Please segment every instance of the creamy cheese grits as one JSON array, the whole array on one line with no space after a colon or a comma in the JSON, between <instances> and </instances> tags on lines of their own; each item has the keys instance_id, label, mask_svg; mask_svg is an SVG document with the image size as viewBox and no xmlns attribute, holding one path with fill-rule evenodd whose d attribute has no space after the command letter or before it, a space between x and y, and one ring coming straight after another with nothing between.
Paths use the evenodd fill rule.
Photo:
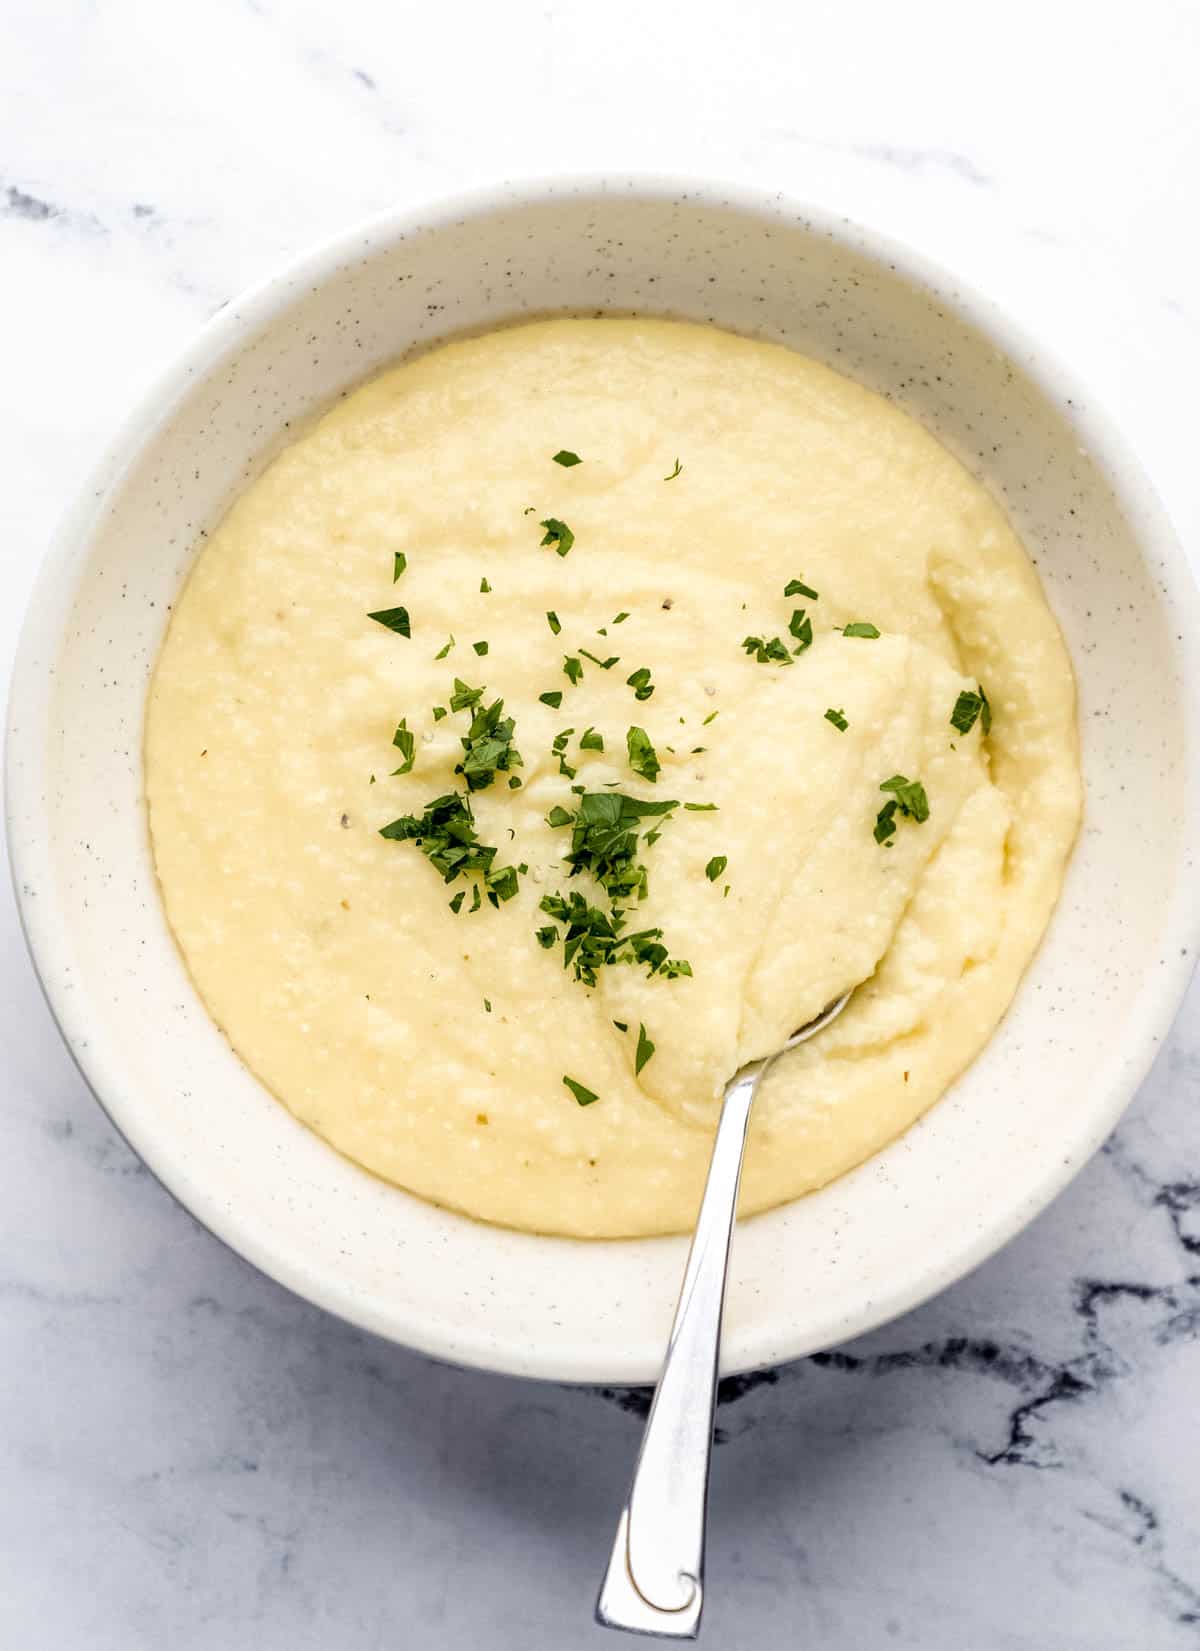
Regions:
<instances>
[{"instance_id":1,"label":"creamy cheese grits","mask_svg":"<svg viewBox=\"0 0 1200 1651\"><path fill-rule=\"evenodd\" d=\"M1072 667L1028 556L987 490L910 416L812 359L705 326L654 320L561 318L455 342L384 372L342 401L245 490L199 558L171 620L149 696L146 777L154 851L168 917L200 995L244 1062L297 1117L350 1158L409 1191L484 1219L538 1232L600 1237L678 1232L694 1220L724 1083L847 989L859 988L836 1024L773 1068L756 1103L743 1182L743 1214L795 1198L862 1162L919 1118L988 1041L1053 912L1081 810Z\"/></svg>"}]
</instances>

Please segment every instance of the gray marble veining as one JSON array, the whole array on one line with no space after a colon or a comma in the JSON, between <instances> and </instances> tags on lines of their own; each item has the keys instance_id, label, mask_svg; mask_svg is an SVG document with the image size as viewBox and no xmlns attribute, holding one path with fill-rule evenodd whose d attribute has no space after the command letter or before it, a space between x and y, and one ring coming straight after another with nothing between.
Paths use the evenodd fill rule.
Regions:
<instances>
[{"instance_id":1,"label":"gray marble veining","mask_svg":"<svg viewBox=\"0 0 1200 1651\"><path fill-rule=\"evenodd\" d=\"M135 0L69 1L9 16L0 64L0 263L6 314L0 637L7 659L38 554L86 464L139 385L212 309L282 258L374 207L520 172L632 168L705 171L807 194L923 244L1057 340L1129 427L1187 540L1199 530L1190 388L1197 360L1200 34L1191 8L1150 0L1121 28L1080 38L1068 12L1015 0L988 34L986 78L951 0L844 8L652 8L617 0L601 14L579 3L385 12L364 0L147 9ZM603 1646L590 1606L637 1441L644 1393L543 1387L437 1366L336 1323L267 1282L194 1226L131 1156L87 1095L49 1024L6 900L0 918L5 1148L0 1175L0 1645L7 1651L192 1651ZM940 1298L859 1343L725 1386L719 1418L705 1642L724 1648L918 1648L922 1651L1172 1651L1200 1643L1200 991L1194 990L1148 1083L1105 1150L1041 1219L997 1258Z\"/></svg>"}]
</instances>

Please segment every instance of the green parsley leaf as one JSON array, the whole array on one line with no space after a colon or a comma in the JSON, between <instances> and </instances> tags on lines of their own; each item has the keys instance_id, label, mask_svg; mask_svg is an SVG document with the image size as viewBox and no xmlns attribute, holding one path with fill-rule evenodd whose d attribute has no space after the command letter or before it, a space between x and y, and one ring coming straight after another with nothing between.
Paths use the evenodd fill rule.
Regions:
<instances>
[{"instance_id":1,"label":"green parsley leaf","mask_svg":"<svg viewBox=\"0 0 1200 1651\"><path fill-rule=\"evenodd\" d=\"M627 732L627 748L629 764L633 771L651 783L655 783L662 768L652 744L644 729L632 725Z\"/></svg>"},{"instance_id":2,"label":"green parsley leaf","mask_svg":"<svg viewBox=\"0 0 1200 1651\"><path fill-rule=\"evenodd\" d=\"M589 727L580 738L580 749L601 751L605 749L603 736L596 732L593 727Z\"/></svg>"},{"instance_id":3,"label":"green parsley leaf","mask_svg":"<svg viewBox=\"0 0 1200 1651\"><path fill-rule=\"evenodd\" d=\"M755 658L758 663L776 663L782 665L791 665L792 657L785 643L778 636L768 641L758 636L747 636L742 643L744 650Z\"/></svg>"},{"instance_id":4,"label":"green parsley leaf","mask_svg":"<svg viewBox=\"0 0 1200 1651\"><path fill-rule=\"evenodd\" d=\"M399 578L405 570L407 565L407 560L406 555L402 552L396 552L394 555L394 560L393 583L397 582Z\"/></svg>"},{"instance_id":5,"label":"green parsley leaf","mask_svg":"<svg viewBox=\"0 0 1200 1651\"><path fill-rule=\"evenodd\" d=\"M884 805L877 814L874 830L874 838L877 843L883 845L888 845L897 830L894 818L898 805L894 799Z\"/></svg>"},{"instance_id":6,"label":"green parsley leaf","mask_svg":"<svg viewBox=\"0 0 1200 1651\"><path fill-rule=\"evenodd\" d=\"M563 695L561 690L554 690L545 692L538 696L540 702L556 709L561 707Z\"/></svg>"},{"instance_id":7,"label":"green parsley leaf","mask_svg":"<svg viewBox=\"0 0 1200 1651\"><path fill-rule=\"evenodd\" d=\"M676 457L673 470L663 479L667 481L675 478L681 473L682 467L678 458Z\"/></svg>"},{"instance_id":8,"label":"green parsley leaf","mask_svg":"<svg viewBox=\"0 0 1200 1651\"><path fill-rule=\"evenodd\" d=\"M860 638L873 639L878 638L881 634L877 627L869 622L853 622L844 626L842 634L849 638Z\"/></svg>"},{"instance_id":9,"label":"green parsley leaf","mask_svg":"<svg viewBox=\"0 0 1200 1651\"><path fill-rule=\"evenodd\" d=\"M441 660L447 656L455 644L455 639L452 634L448 641L438 653L434 656L436 660Z\"/></svg>"},{"instance_id":10,"label":"green parsley leaf","mask_svg":"<svg viewBox=\"0 0 1200 1651\"><path fill-rule=\"evenodd\" d=\"M489 643L485 640L481 641L477 641L472 644L473 649L478 656L486 656L489 651Z\"/></svg>"},{"instance_id":11,"label":"green parsley leaf","mask_svg":"<svg viewBox=\"0 0 1200 1651\"><path fill-rule=\"evenodd\" d=\"M568 450L563 449L555 454L552 461L565 468L576 466L582 462L578 455Z\"/></svg>"},{"instance_id":12,"label":"green parsley leaf","mask_svg":"<svg viewBox=\"0 0 1200 1651\"><path fill-rule=\"evenodd\" d=\"M553 545L558 555L564 557L569 553L576 539L571 529L561 520L554 518L546 518L539 523L546 531L540 543L543 546Z\"/></svg>"},{"instance_id":13,"label":"green parsley leaf","mask_svg":"<svg viewBox=\"0 0 1200 1651\"><path fill-rule=\"evenodd\" d=\"M562 1079L563 1084L570 1090L581 1107L587 1106L598 1100L599 1096L566 1074Z\"/></svg>"},{"instance_id":14,"label":"green parsley leaf","mask_svg":"<svg viewBox=\"0 0 1200 1651\"><path fill-rule=\"evenodd\" d=\"M514 775L509 778L508 784L509 790L520 789L523 783L519 777Z\"/></svg>"},{"instance_id":15,"label":"green parsley leaf","mask_svg":"<svg viewBox=\"0 0 1200 1651\"><path fill-rule=\"evenodd\" d=\"M404 606L368 613L368 617L397 634L407 638L412 637L408 611Z\"/></svg>"},{"instance_id":16,"label":"green parsley leaf","mask_svg":"<svg viewBox=\"0 0 1200 1651\"><path fill-rule=\"evenodd\" d=\"M983 688L979 684L977 692L963 691L958 696L950 720L951 725L959 732L965 735L969 732L978 718L982 717L982 732L985 736L990 733L992 719L990 706Z\"/></svg>"},{"instance_id":17,"label":"green parsley leaf","mask_svg":"<svg viewBox=\"0 0 1200 1651\"><path fill-rule=\"evenodd\" d=\"M710 811L718 811L718 805L710 803L701 804L697 803L688 802L683 805L685 811L703 812Z\"/></svg>"},{"instance_id":18,"label":"green parsley leaf","mask_svg":"<svg viewBox=\"0 0 1200 1651\"><path fill-rule=\"evenodd\" d=\"M580 655L585 658L604 669L608 670L619 661L619 656L612 656L605 660L601 660L587 650L580 647L579 651Z\"/></svg>"},{"instance_id":19,"label":"green parsley leaf","mask_svg":"<svg viewBox=\"0 0 1200 1651\"><path fill-rule=\"evenodd\" d=\"M573 685L578 685L583 673L583 668L580 660L572 656L564 656L563 670Z\"/></svg>"},{"instance_id":20,"label":"green parsley leaf","mask_svg":"<svg viewBox=\"0 0 1200 1651\"><path fill-rule=\"evenodd\" d=\"M442 706L433 706L432 713L435 722L439 721L445 718L448 713L446 708Z\"/></svg>"},{"instance_id":21,"label":"green parsley leaf","mask_svg":"<svg viewBox=\"0 0 1200 1651\"><path fill-rule=\"evenodd\" d=\"M483 687L477 688L472 688L463 681L456 677L454 681L454 692L450 701L450 709L454 712L475 707L482 698L485 691Z\"/></svg>"},{"instance_id":22,"label":"green parsley leaf","mask_svg":"<svg viewBox=\"0 0 1200 1651\"><path fill-rule=\"evenodd\" d=\"M546 949L551 949L558 940L558 931L554 925L550 924L538 928L535 932L539 945Z\"/></svg>"},{"instance_id":23,"label":"green parsley leaf","mask_svg":"<svg viewBox=\"0 0 1200 1651\"><path fill-rule=\"evenodd\" d=\"M703 718L702 726L708 726L719 714L719 710L715 710L704 719Z\"/></svg>"},{"instance_id":24,"label":"green parsley leaf","mask_svg":"<svg viewBox=\"0 0 1200 1651\"><path fill-rule=\"evenodd\" d=\"M546 823L553 828L559 828L573 823L574 816L566 809L559 805L555 805L546 817Z\"/></svg>"},{"instance_id":25,"label":"green parsley leaf","mask_svg":"<svg viewBox=\"0 0 1200 1651\"><path fill-rule=\"evenodd\" d=\"M824 718L831 723L840 731L845 732L849 725L843 711L839 709L829 708L824 712Z\"/></svg>"},{"instance_id":26,"label":"green parsley leaf","mask_svg":"<svg viewBox=\"0 0 1200 1651\"><path fill-rule=\"evenodd\" d=\"M628 1033L628 1023L615 1020L612 1023L615 1027L623 1033Z\"/></svg>"},{"instance_id":27,"label":"green parsley leaf","mask_svg":"<svg viewBox=\"0 0 1200 1651\"><path fill-rule=\"evenodd\" d=\"M793 578L786 585L783 593L785 597L800 595L810 600L818 600L818 593L799 579Z\"/></svg>"},{"instance_id":28,"label":"green parsley leaf","mask_svg":"<svg viewBox=\"0 0 1200 1651\"><path fill-rule=\"evenodd\" d=\"M795 656L799 654L812 644L813 638L813 632L811 622L804 609L795 609L792 614L789 624L789 633L798 640L799 645L794 651Z\"/></svg>"},{"instance_id":29,"label":"green parsley leaf","mask_svg":"<svg viewBox=\"0 0 1200 1651\"><path fill-rule=\"evenodd\" d=\"M902 775L896 774L879 786L880 791L893 793L898 803L901 814L918 822L926 821L929 816L929 805L924 788L920 781L910 781Z\"/></svg>"},{"instance_id":30,"label":"green parsley leaf","mask_svg":"<svg viewBox=\"0 0 1200 1651\"><path fill-rule=\"evenodd\" d=\"M415 754L415 735L407 729L406 719L401 719L393 737L393 745L400 750L404 758L403 765L393 772L395 776L409 773L414 766Z\"/></svg>"},{"instance_id":31,"label":"green parsley leaf","mask_svg":"<svg viewBox=\"0 0 1200 1651\"><path fill-rule=\"evenodd\" d=\"M480 593L492 593L492 588L486 576L481 579L481 581L479 589Z\"/></svg>"},{"instance_id":32,"label":"green parsley leaf","mask_svg":"<svg viewBox=\"0 0 1200 1651\"><path fill-rule=\"evenodd\" d=\"M546 613L546 619L553 634L558 635L561 631L561 624L556 613L549 609Z\"/></svg>"},{"instance_id":33,"label":"green parsley leaf","mask_svg":"<svg viewBox=\"0 0 1200 1651\"><path fill-rule=\"evenodd\" d=\"M626 680L626 685L633 687L635 691L635 698L639 701L647 700L654 692L654 687L650 680L651 673L649 667L643 667L634 671Z\"/></svg>"},{"instance_id":34,"label":"green parsley leaf","mask_svg":"<svg viewBox=\"0 0 1200 1651\"><path fill-rule=\"evenodd\" d=\"M615 625L624 622L630 615L628 611L622 611L610 622Z\"/></svg>"},{"instance_id":35,"label":"green parsley leaf","mask_svg":"<svg viewBox=\"0 0 1200 1651\"><path fill-rule=\"evenodd\" d=\"M450 908L456 915L460 913L465 897L465 890L457 893L448 903Z\"/></svg>"},{"instance_id":36,"label":"green parsley leaf","mask_svg":"<svg viewBox=\"0 0 1200 1651\"><path fill-rule=\"evenodd\" d=\"M722 875L728 864L728 856L720 855L711 858L707 864L705 870L706 876L710 882L714 882Z\"/></svg>"},{"instance_id":37,"label":"green parsley leaf","mask_svg":"<svg viewBox=\"0 0 1200 1651\"><path fill-rule=\"evenodd\" d=\"M641 1071L654 1054L656 1045L648 1038L644 1024L640 1023L635 1058L635 1076L639 1076Z\"/></svg>"}]
</instances>

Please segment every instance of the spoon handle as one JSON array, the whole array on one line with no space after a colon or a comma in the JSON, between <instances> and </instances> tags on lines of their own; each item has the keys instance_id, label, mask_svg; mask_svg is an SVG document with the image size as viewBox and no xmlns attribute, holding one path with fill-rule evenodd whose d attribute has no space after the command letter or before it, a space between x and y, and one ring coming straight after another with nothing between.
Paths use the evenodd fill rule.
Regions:
<instances>
[{"instance_id":1,"label":"spoon handle","mask_svg":"<svg viewBox=\"0 0 1200 1651\"><path fill-rule=\"evenodd\" d=\"M767 1062L760 1062L742 1070L726 1089L705 1189L667 1349L632 1482L597 1605L597 1619L603 1626L679 1638L695 1638L702 1608L706 1508L725 1283L747 1127L756 1087Z\"/></svg>"}]
</instances>

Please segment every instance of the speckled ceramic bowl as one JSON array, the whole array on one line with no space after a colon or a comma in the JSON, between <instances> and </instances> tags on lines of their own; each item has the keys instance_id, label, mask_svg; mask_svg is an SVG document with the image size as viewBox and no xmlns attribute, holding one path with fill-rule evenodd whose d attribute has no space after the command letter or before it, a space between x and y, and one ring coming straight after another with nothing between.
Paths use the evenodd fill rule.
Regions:
<instances>
[{"instance_id":1,"label":"speckled ceramic bowl","mask_svg":"<svg viewBox=\"0 0 1200 1651\"><path fill-rule=\"evenodd\" d=\"M362 1173L305 1130L244 1070L200 1005L175 951L159 905L142 802L143 697L169 608L207 530L297 423L401 352L455 331L554 309L648 311L708 320L794 345L894 398L939 435L1002 498L1035 557L1078 669L1088 812L1058 914L1014 1005L993 1043L943 1101L900 1141L825 1191L743 1225L735 1247L723 1363L733 1371L791 1358L863 1331L916 1304L990 1255L1048 1202L1102 1141L1145 1073L1185 986L1198 927L1197 601L1186 565L1144 477L1116 432L1064 370L983 301L910 253L856 226L770 196L651 180L523 184L416 212L388 213L307 257L215 317L125 426L61 533L35 593L13 682L8 754L9 826L17 889L32 952L65 1039L112 1119L154 1172L205 1225L274 1278L351 1321L435 1355L505 1371L574 1380L641 1382L655 1377L685 1254L683 1240L581 1243L494 1230L429 1206Z\"/></svg>"}]
</instances>

